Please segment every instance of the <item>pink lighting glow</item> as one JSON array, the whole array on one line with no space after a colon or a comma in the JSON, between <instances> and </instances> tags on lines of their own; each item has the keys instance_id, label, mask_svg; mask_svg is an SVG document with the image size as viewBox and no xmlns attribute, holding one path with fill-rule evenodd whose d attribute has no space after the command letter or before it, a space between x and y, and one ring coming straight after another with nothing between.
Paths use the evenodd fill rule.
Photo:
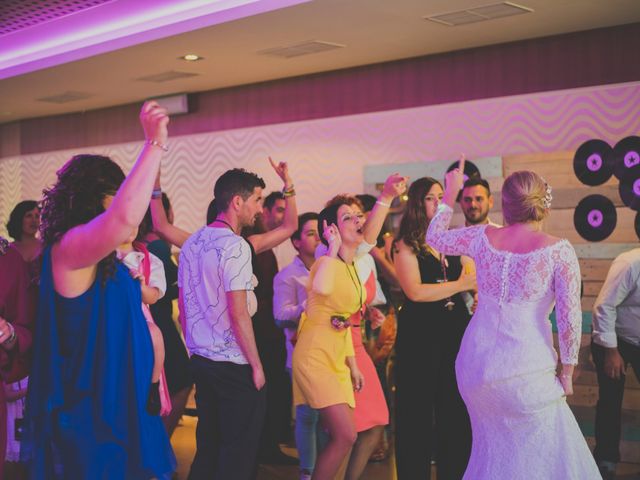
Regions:
<instances>
[{"instance_id":1,"label":"pink lighting glow","mask_svg":"<svg viewBox=\"0 0 640 480\"><path fill-rule=\"evenodd\" d=\"M55 21L41 24L5 35L0 43L0 79L7 78L162 38L310 1L306 0L149 0L118 0L60 18Z\"/></svg>"}]
</instances>

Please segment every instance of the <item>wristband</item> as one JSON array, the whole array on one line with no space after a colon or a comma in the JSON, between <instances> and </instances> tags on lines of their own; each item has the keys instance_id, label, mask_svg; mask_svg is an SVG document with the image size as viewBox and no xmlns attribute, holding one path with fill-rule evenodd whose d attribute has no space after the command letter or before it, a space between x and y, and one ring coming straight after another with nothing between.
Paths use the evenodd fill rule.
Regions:
<instances>
[{"instance_id":1,"label":"wristband","mask_svg":"<svg viewBox=\"0 0 640 480\"><path fill-rule=\"evenodd\" d=\"M163 150L163 151L168 152L169 149L167 145L165 144L163 144L154 139L150 140L148 140L144 143L147 145L152 146L156 146Z\"/></svg>"},{"instance_id":2,"label":"wristband","mask_svg":"<svg viewBox=\"0 0 640 480\"><path fill-rule=\"evenodd\" d=\"M151 198L154 199L158 199L162 197L162 192L161 188L157 188L152 191Z\"/></svg>"},{"instance_id":3,"label":"wristband","mask_svg":"<svg viewBox=\"0 0 640 480\"><path fill-rule=\"evenodd\" d=\"M376 202L375 203L380 205L384 207L390 208L392 206L388 203L386 203L380 200L376 200Z\"/></svg>"}]
</instances>

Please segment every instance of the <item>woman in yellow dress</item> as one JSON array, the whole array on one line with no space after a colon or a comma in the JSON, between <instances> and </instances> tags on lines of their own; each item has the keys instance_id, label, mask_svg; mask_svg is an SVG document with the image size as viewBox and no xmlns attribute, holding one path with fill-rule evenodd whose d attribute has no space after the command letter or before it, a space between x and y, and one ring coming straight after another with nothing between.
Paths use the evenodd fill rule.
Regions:
<instances>
[{"instance_id":1,"label":"woman in yellow dress","mask_svg":"<svg viewBox=\"0 0 640 480\"><path fill-rule=\"evenodd\" d=\"M355 406L354 391L364 387L364 379L356 364L348 320L351 315L363 309L366 291L358 276L353 262L357 248L363 241L363 218L358 209L345 203L327 207L319 214L319 229L322 240L328 248L327 254L317 259L310 272L306 313L300 321L298 338L293 355L293 391L295 406L305 404L319 410L324 426L328 429L330 437L329 441L318 457L312 479L316 480L333 479L357 437L352 411Z\"/></svg>"}]
</instances>

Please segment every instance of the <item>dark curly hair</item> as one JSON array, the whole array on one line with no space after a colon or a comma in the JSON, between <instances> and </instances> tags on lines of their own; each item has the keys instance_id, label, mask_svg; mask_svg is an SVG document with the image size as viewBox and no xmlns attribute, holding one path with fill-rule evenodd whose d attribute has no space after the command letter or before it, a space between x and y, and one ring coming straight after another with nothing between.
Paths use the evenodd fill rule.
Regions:
<instances>
[{"instance_id":1,"label":"dark curly hair","mask_svg":"<svg viewBox=\"0 0 640 480\"><path fill-rule=\"evenodd\" d=\"M38 207L38 202L31 200L26 200L18 203L14 208L10 214L8 222L6 226L9 236L13 238L16 241L20 241L22 236L22 226L25 215L30 211Z\"/></svg>"},{"instance_id":2,"label":"dark curly hair","mask_svg":"<svg viewBox=\"0 0 640 480\"><path fill-rule=\"evenodd\" d=\"M394 242L394 247L397 242L402 241L409 246L415 255L421 255L427 253L425 237L429 222L426 215L425 205L424 201L427 194L435 184L442 186L440 182L433 178L429 177L423 177L414 181L411 185L408 191L408 198L404 213L400 223L398 235Z\"/></svg>"},{"instance_id":3,"label":"dark curly hair","mask_svg":"<svg viewBox=\"0 0 640 480\"><path fill-rule=\"evenodd\" d=\"M40 231L44 246L50 246L59 241L66 232L76 226L85 224L105 211L103 201L107 195L115 195L125 178L124 171L112 160L106 156L86 154L82 154L72 157L57 173L57 182L51 188L43 190ZM114 251L98 263L103 282L115 272L116 255Z\"/></svg>"}]
</instances>

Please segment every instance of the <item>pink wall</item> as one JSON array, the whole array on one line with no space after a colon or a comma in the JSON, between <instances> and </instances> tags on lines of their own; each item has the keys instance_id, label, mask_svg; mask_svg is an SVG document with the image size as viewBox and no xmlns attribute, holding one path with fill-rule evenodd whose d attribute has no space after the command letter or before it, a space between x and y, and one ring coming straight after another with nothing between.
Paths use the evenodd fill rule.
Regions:
<instances>
[{"instance_id":1,"label":"pink wall","mask_svg":"<svg viewBox=\"0 0 640 480\"><path fill-rule=\"evenodd\" d=\"M363 191L363 166L455 159L461 150L471 158L538 152L574 150L588 138L601 138L613 144L625 136L640 133L640 82L628 84L540 93L304 121L181 136L171 130L170 151L163 160L163 185L173 199L178 224L192 231L203 224L214 181L226 169L239 166L255 171L264 177L268 191L281 188L277 178L268 165L267 155L290 162L301 211L320 208L335 193ZM72 154L89 151L110 155L129 170L140 148L141 141L96 147L78 148L10 157L0 161L0 235L10 210L22 198L39 198L42 188L55 180L55 172Z\"/></svg>"}]
</instances>

